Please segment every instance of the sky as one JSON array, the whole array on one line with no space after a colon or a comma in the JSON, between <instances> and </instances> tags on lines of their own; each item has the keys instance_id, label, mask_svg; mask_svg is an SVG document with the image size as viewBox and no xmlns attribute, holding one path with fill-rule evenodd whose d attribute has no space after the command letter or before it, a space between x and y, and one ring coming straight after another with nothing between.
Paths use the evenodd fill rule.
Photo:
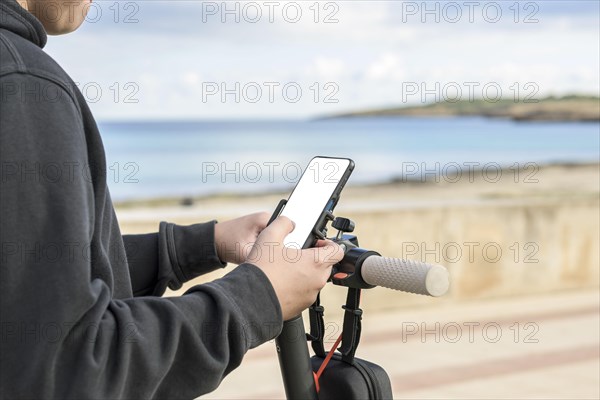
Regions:
<instances>
[{"instance_id":1,"label":"sky","mask_svg":"<svg viewBox=\"0 0 600 400\"><path fill-rule=\"evenodd\" d=\"M46 51L61 64L81 89L98 120L255 119L309 118L356 110L427 103L434 101L481 98L491 101L504 97L517 102L573 93L598 95L600 88L600 14L598 1L354 1L176 1L131 1L97 0L90 7L86 22L77 32L49 39Z\"/></svg>"}]
</instances>

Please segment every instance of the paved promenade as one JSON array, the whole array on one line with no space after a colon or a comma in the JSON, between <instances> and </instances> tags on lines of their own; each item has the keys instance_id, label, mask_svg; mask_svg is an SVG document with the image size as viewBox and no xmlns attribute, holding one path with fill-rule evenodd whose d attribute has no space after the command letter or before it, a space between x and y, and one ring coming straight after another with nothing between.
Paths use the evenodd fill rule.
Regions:
<instances>
[{"instance_id":1,"label":"paved promenade","mask_svg":"<svg viewBox=\"0 0 600 400\"><path fill-rule=\"evenodd\" d=\"M364 295L363 337L357 355L383 365L391 376L395 399L600 399L600 293L596 289L449 304L439 306L415 307L388 312L369 312L368 290ZM284 397L274 344L268 343L248 353L241 367L228 376L218 390L204 397L215 399L279 399ZM339 333L340 311L327 310L327 338L331 344Z\"/></svg>"}]
</instances>

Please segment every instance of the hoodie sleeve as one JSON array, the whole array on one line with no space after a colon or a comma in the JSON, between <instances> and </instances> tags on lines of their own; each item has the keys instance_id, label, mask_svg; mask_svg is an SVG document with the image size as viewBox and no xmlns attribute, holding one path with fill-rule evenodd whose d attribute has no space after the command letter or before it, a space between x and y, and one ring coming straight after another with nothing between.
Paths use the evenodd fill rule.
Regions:
<instances>
[{"instance_id":1,"label":"hoodie sleeve","mask_svg":"<svg viewBox=\"0 0 600 400\"><path fill-rule=\"evenodd\" d=\"M105 277L92 275L93 258L86 251L94 234L94 199L92 183L81 174L71 174L68 179L40 179L39 168L46 168L49 174L58 166L87 162L87 146L78 108L66 91L56 102L2 101L0 115L0 158L4 169L0 197L1 228L0 313L2 320L0 398L18 398L109 399L192 398L214 390L228 373L238 366L247 350L274 338L282 328L281 310L272 286L264 273L252 264L242 264L220 280L194 287L183 296L174 298L140 297L116 300ZM0 84L30 85L35 84L54 85L52 81L21 73L1 76ZM106 251L100 247L91 252Z\"/></svg>"},{"instance_id":2,"label":"hoodie sleeve","mask_svg":"<svg viewBox=\"0 0 600 400\"><path fill-rule=\"evenodd\" d=\"M162 222L158 233L131 235L123 235L134 296L159 296L163 295L167 287L174 289L180 288L182 284L196 277L226 266L218 257L214 235L215 221L187 226L182 226L166 222Z\"/></svg>"}]
</instances>

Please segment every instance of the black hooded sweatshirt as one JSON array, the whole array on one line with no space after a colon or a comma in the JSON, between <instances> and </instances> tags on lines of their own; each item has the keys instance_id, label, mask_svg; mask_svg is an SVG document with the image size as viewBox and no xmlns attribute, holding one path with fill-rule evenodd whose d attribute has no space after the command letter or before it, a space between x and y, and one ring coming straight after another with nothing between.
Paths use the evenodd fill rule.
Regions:
<instances>
[{"instance_id":1,"label":"black hooded sweatshirt","mask_svg":"<svg viewBox=\"0 0 600 400\"><path fill-rule=\"evenodd\" d=\"M46 42L46 34L40 22L13 0L0 0L0 160L1 164L0 219L1 266L0 271L0 398L5 399L47 399L192 398L214 390L228 373L238 366L247 351L277 336L282 326L281 309L272 286L264 273L254 265L242 264L220 280L194 287L181 297L161 298L167 286L176 290L186 281L224 265L218 258L214 241L214 221L185 227L162 222L158 233L143 235L121 235L107 186L105 154L97 126L83 97L67 74L42 49Z\"/></svg>"}]
</instances>

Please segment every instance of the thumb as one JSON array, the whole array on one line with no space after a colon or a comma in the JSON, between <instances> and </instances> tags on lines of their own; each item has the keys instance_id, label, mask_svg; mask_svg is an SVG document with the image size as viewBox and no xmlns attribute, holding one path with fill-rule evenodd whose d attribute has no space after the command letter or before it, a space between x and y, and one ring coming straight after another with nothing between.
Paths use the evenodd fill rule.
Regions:
<instances>
[{"instance_id":1,"label":"thumb","mask_svg":"<svg viewBox=\"0 0 600 400\"><path fill-rule=\"evenodd\" d=\"M278 241L279 242L283 242L283 240L288 234L294 230L295 224L292 220L287 217L283 216L279 216L268 226L262 231L260 236L264 235L269 237L269 239Z\"/></svg>"}]
</instances>

